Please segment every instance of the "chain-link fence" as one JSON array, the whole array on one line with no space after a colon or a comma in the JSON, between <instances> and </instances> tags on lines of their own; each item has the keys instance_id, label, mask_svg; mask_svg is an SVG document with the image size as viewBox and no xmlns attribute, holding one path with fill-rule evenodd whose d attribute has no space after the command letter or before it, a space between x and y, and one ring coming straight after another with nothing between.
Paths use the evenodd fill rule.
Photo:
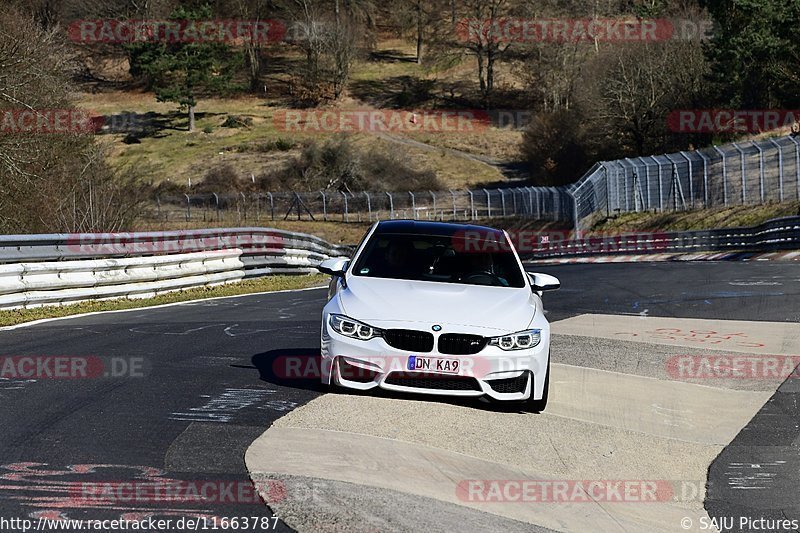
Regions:
<instances>
[{"instance_id":1,"label":"chain-link fence","mask_svg":"<svg viewBox=\"0 0 800 533\"><path fill-rule=\"evenodd\" d=\"M573 214L572 197L563 188L547 187L520 187L514 188L467 190L392 192L364 192L352 193L338 192L296 193L291 192L273 193L203 194L158 197L154 214L160 221L186 221L225 222L241 224L287 219L296 219L351 222L401 218L405 219L451 221L470 221L479 219L516 216L555 221L571 221Z\"/></svg>"},{"instance_id":2,"label":"chain-link fence","mask_svg":"<svg viewBox=\"0 0 800 533\"><path fill-rule=\"evenodd\" d=\"M800 142L792 136L737 143L700 150L598 163L568 190L575 199L575 211L572 221L580 221L596 213L608 216L614 213L650 210L666 211L737 205L751 205L800 199Z\"/></svg>"},{"instance_id":3,"label":"chain-link fence","mask_svg":"<svg viewBox=\"0 0 800 533\"><path fill-rule=\"evenodd\" d=\"M758 141L748 141L698 150L596 163L580 180L568 187L530 187L437 191L385 192L345 192L323 191L312 193L281 192L224 194L198 194L158 198L154 215L161 221L193 221L250 224L290 218L350 222L400 218L422 220L469 221L502 217L528 217L546 221L565 221L579 232L588 216L609 216L621 212L682 210L720 206L761 204L775 201L800 200L800 142L790 136Z\"/></svg>"}]
</instances>

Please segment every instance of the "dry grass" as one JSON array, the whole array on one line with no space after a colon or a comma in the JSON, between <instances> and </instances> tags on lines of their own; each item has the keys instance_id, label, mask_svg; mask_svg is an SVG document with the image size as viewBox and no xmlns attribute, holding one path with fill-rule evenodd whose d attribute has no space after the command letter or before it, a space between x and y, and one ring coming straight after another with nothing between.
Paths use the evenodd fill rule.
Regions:
<instances>
[{"instance_id":1,"label":"dry grass","mask_svg":"<svg viewBox=\"0 0 800 533\"><path fill-rule=\"evenodd\" d=\"M689 230L753 226L775 218L800 215L800 202L785 202L760 205L738 206L702 210L656 213L625 213L612 218L599 220L591 225L591 231L626 231L635 230L650 231Z\"/></svg>"}]
</instances>

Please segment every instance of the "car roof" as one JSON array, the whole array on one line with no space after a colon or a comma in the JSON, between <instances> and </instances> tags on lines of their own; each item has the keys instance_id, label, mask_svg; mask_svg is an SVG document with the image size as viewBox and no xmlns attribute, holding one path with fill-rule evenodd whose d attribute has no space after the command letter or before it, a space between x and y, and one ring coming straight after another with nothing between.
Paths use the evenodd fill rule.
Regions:
<instances>
[{"instance_id":1,"label":"car roof","mask_svg":"<svg viewBox=\"0 0 800 533\"><path fill-rule=\"evenodd\" d=\"M504 233L499 229L478 225L451 223L408 220L390 220L379 222L374 233L379 234L411 234L422 235L451 236L468 232L478 232L485 237L491 236L502 237Z\"/></svg>"}]
</instances>

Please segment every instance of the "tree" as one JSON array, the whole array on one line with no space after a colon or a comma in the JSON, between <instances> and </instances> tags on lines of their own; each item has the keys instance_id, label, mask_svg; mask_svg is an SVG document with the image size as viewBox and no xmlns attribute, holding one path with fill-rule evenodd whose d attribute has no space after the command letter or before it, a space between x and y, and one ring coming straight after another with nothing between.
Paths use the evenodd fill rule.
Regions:
<instances>
[{"instance_id":1,"label":"tree","mask_svg":"<svg viewBox=\"0 0 800 533\"><path fill-rule=\"evenodd\" d=\"M485 105L488 106L494 89L495 75L495 63L504 55L511 45L511 42L505 42L497 28L502 26L504 18L510 15L512 10L510 4L507 0L465 0L464 5L468 17L465 28L461 28L462 35L465 39L465 46L476 58L480 91Z\"/></svg>"},{"instance_id":2,"label":"tree","mask_svg":"<svg viewBox=\"0 0 800 533\"><path fill-rule=\"evenodd\" d=\"M59 29L46 29L32 14L23 14L7 5L0 8L0 107L4 129L0 140L0 233L36 232L113 231L127 229L139 212L149 190L134 167L122 172L112 170L106 162L104 149L96 143L87 124L77 131L47 129L56 123L47 117L52 110L70 112L75 119L81 117L69 96L76 91L70 82L73 57ZM36 117L36 127L23 130L7 120L23 113Z\"/></svg>"},{"instance_id":3,"label":"tree","mask_svg":"<svg viewBox=\"0 0 800 533\"><path fill-rule=\"evenodd\" d=\"M248 73L249 84L251 92L255 92L259 90L261 86L261 59L262 43L257 39L245 39L243 43L244 49L244 56ZM238 16L242 19L255 22L264 20L268 12L268 0L235 0L235 5Z\"/></svg>"},{"instance_id":4,"label":"tree","mask_svg":"<svg viewBox=\"0 0 800 533\"><path fill-rule=\"evenodd\" d=\"M604 125L617 134L617 143L629 154L639 156L669 148L667 117L671 111L691 106L699 101L699 92L704 90L702 81L706 68L699 42L688 41L651 44L641 44L615 47L598 59L609 66L601 81L598 111L595 116Z\"/></svg>"},{"instance_id":5,"label":"tree","mask_svg":"<svg viewBox=\"0 0 800 533\"><path fill-rule=\"evenodd\" d=\"M713 66L711 77L720 104L750 109L776 107L780 106L793 108L800 104L800 93L797 89L797 74L800 63L800 43L797 38L797 30L800 25L800 0L703 0L702 2L714 18L715 24L712 40L706 50L707 57Z\"/></svg>"},{"instance_id":6,"label":"tree","mask_svg":"<svg viewBox=\"0 0 800 533\"><path fill-rule=\"evenodd\" d=\"M337 6L332 13L327 3L310 0L287 1L282 10L297 28L294 42L304 53L306 58L304 67L295 81L298 86L293 88L295 98L298 103L316 105L326 99L335 99L341 96L349 79L351 66L356 54L358 42L366 36L368 24L365 20L371 20L371 2L366 1L358 2L354 1L346 3L343 9Z\"/></svg>"},{"instance_id":7,"label":"tree","mask_svg":"<svg viewBox=\"0 0 800 533\"><path fill-rule=\"evenodd\" d=\"M417 64L421 64L423 59L425 43L429 35L435 32L444 14L440 1L406 0L401 0L385 10L387 17L397 24L403 34L413 36L415 43Z\"/></svg>"},{"instance_id":8,"label":"tree","mask_svg":"<svg viewBox=\"0 0 800 533\"><path fill-rule=\"evenodd\" d=\"M230 83L236 68L240 63L241 55L233 54L226 43L215 41L205 42L201 41L191 42L181 39L171 43L162 39L156 42L135 43L133 46L138 48L136 67L149 76L159 102L176 102L180 110L188 112L188 131L193 132L195 128L195 111L199 98L206 92L217 94L223 93L230 89ZM206 6L196 9L178 8L170 18L176 21L187 22L210 19L212 15L211 9Z\"/></svg>"}]
</instances>

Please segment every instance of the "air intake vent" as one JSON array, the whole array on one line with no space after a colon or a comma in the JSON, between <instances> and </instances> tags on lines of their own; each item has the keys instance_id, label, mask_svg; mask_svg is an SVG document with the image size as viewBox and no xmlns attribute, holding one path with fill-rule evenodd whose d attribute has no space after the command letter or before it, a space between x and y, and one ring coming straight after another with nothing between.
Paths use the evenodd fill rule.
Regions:
<instances>
[{"instance_id":1,"label":"air intake vent","mask_svg":"<svg viewBox=\"0 0 800 533\"><path fill-rule=\"evenodd\" d=\"M397 372L392 372L385 380L385 384L414 388L419 388L458 391L483 391L475 378L463 376L433 376L429 374L420 374Z\"/></svg>"},{"instance_id":2,"label":"air intake vent","mask_svg":"<svg viewBox=\"0 0 800 533\"><path fill-rule=\"evenodd\" d=\"M525 372L515 378L510 378L491 380L487 380L486 383L495 391L499 393L521 393L525 391L528 379L528 374Z\"/></svg>"},{"instance_id":3,"label":"air intake vent","mask_svg":"<svg viewBox=\"0 0 800 533\"><path fill-rule=\"evenodd\" d=\"M391 329L384 331L383 337L388 344L393 347L402 350L414 352L429 352L433 350L434 344L434 338L431 333L414 330Z\"/></svg>"}]
</instances>

